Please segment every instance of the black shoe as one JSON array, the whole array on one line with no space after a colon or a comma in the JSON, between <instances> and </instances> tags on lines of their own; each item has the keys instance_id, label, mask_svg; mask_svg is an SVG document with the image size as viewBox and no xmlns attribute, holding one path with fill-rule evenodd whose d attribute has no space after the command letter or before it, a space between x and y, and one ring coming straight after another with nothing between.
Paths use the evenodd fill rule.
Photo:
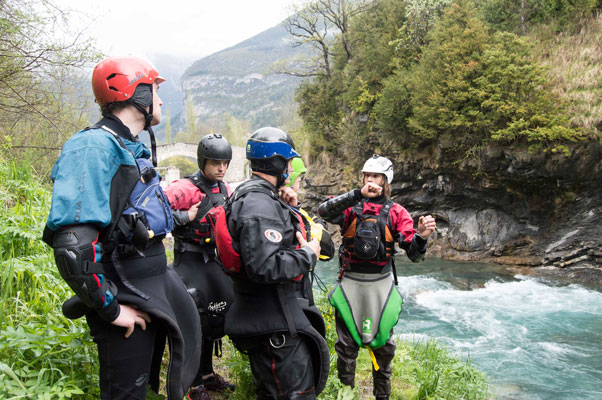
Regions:
<instances>
[{"instance_id":1,"label":"black shoe","mask_svg":"<svg viewBox=\"0 0 602 400\"><path fill-rule=\"evenodd\" d=\"M205 387L201 385L197 388L193 389L190 390L187 397L188 400L211 400L211 398L207 391Z\"/></svg>"},{"instance_id":2,"label":"black shoe","mask_svg":"<svg viewBox=\"0 0 602 400\"><path fill-rule=\"evenodd\" d=\"M235 385L231 383L224 378L220 375L214 372L213 377L208 378L203 380L203 385L206 390L223 391L229 390L234 392L235 388Z\"/></svg>"},{"instance_id":3,"label":"black shoe","mask_svg":"<svg viewBox=\"0 0 602 400\"><path fill-rule=\"evenodd\" d=\"M378 395L377 397L376 395L376 400L389 400L389 395Z\"/></svg>"}]
</instances>

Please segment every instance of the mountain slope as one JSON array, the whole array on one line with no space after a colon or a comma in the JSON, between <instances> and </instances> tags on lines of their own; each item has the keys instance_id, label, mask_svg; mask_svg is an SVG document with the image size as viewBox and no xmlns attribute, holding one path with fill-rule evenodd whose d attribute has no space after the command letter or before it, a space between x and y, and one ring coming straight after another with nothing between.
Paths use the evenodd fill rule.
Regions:
<instances>
[{"instance_id":1,"label":"mountain slope","mask_svg":"<svg viewBox=\"0 0 602 400\"><path fill-rule=\"evenodd\" d=\"M295 88L300 84L302 79L286 75L271 73L270 69L274 62L308 55L306 50L292 47L293 42L282 23L234 46L198 60L189 67L181 78L184 97L189 96L194 105L196 115L199 120L221 119L223 113L230 113L238 118L250 121L253 129L264 125L280 125L283 121L283 115L292 105Z\"/></svg>"}]
</instances>

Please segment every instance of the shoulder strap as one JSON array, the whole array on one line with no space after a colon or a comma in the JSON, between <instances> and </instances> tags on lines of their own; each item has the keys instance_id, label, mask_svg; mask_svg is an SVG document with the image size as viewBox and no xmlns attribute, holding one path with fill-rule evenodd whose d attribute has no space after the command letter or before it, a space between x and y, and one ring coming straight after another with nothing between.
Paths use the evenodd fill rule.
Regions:
<instances>
[{"instance_id":1,"label":"shoulder strap","mask_svg":"<svg viewBox=\"0 0 602 400\"><path fill-rule=\"evenodd\" d=\"M236 189L232 194L226 201L224 208L229 208L231 204L250 192L260 192L266 194L286 207L288 211L290 216L297 220L297 215L296 211L287 204L273 191L260 184L256 183L252 181L247 181L236 188ZM283 214L280 216L284 218Z\"/></svg>"},{"instance_id":2,"label":"shoulder strap","mask_svg":"<svg viewBox=\"0 0 602 400\"><path fill-rule=\"evenodd\" d=\"M271 190L267 188L260 184L254 183L244 183L238 186L236 189L228 199L229 203L236 201L243 196L250 192L259 192L264 193L268 195L274 199L279 199L278 195Z\"/></svg>"},{"instance_id":3,"label":"shoulder strap","mask_svg":"<svg viewBox=\"0 0 602 400\"><path fill-rule=\"evenodd\" d=\"M377 217L378 221L379 228L381 232L382 237L385 238L386 236L386 227L388 224L390 229L392 233L392 230L390 224L390 210L394 204L390 199L386 199L385 203L382 207Z\"/></svg>"},{"instance_id":4,"label":"shoulder strap","mask_svg":"<svg viewBox=\"0 0 602 400\"><path fill-rule=\"evenodd\" d=\"M200 171L199 171L184 178L191 182L202 192L208 197L210 197L214 207L222 204L217 204L222 202L223 197L222 194L227 194L227 191L223 182L218 182L219 193L213 193L212 189L205 183L201 176Z\"/></svg>"},{"instance_id":5,"label":"shoulder strap","mask_svg":"<svg viewBox=\"0 0 602 400\"><path fill-rule=\"evenodd\" d=\"M118 142L122 148L130 153L134 159L135 161L136 157L134 153L129 149L127 147L120 136L115 132L111 129L109 128L105 125L100 125L96 124L86 129L87 130L96 128L97 129L101 129L111 134ZM136 165L139 169L137 161Z\"/></svg>"}]
</instances>

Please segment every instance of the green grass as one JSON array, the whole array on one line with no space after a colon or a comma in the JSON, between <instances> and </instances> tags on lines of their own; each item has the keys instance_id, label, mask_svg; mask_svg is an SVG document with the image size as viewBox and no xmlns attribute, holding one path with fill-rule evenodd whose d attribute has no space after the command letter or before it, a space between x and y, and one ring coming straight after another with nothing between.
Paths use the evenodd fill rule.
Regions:
<instances>
[{"instance_id":1,"label":"green grass","mask_svg":"<svg viewBox=\"0 0 602 400\"><path fill-rule=\"evenodd\" d=\"M50 189L39 183L26 163L7 162L0 157L0 204L2 209L0 219L0 399L60 399L67 398L90 399L98 398L96 349L91 341L84 320L72 321L62 316L61 307L64 300L73 294L58 274L51 251L40 239L49 209Z\"/></svg>"}]
</instances>

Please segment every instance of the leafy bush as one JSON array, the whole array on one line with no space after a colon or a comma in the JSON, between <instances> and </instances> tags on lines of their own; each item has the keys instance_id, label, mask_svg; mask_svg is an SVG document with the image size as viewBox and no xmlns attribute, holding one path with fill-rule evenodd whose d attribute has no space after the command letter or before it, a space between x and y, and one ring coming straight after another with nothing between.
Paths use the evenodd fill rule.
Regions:
<instances>
[{"instance_id":1,"label":"leafy bush","mask_svg":"<svg viewBox=\"0 0 602 400\"><path fill-rule=\"evenodd\" d=\"M192 174L198 170L198 166L196 162L185 157L179 156L174 156L166 159L160 162L159 166L163 167L170 166L174 166L178 168L180 172L180 176L184 177Z\"/></svg>"},{"instance_id":2,"label":"leafy bush","mask_svg":"<svg viewBox=\"0 0 602 400\"><path fill-rule=\"evenodd\" d=\"M424 56L415 71L412 82L412 101L413 115L409 120L410 126L418 137L425 139L436 139L452 145L459 150L467 151L489 140L499 141L507 145L528 142L532 149L547 151L566 151L565 142L582 140L584 137L580 131L571 128L562 104L545 91L546 71L530 59L531 44L513 34L500 32L490 35L485 26L476 16L471 2L462 0L452 4L433 32L433 42L425 49Z\"/></svg>"},{"instance_id":3,"label":"leafy bush","mask_svg":"<svg viewBox=\"0 0 602 400\"><path fill-rule=\"evenodd\" d=\"M0 154L0 200L2 207L0 218L1 237L0 242L0 372L0 398L12 399L23 398L55 399L71 398L98 399L96 349L92 343L83 320L73 321L66 319L61 313L61 304L73 294L57 273L51 251L40 239L49 208L50 191L34 178L28 163L6 162Z\"/></svg>"}]
</instances>

